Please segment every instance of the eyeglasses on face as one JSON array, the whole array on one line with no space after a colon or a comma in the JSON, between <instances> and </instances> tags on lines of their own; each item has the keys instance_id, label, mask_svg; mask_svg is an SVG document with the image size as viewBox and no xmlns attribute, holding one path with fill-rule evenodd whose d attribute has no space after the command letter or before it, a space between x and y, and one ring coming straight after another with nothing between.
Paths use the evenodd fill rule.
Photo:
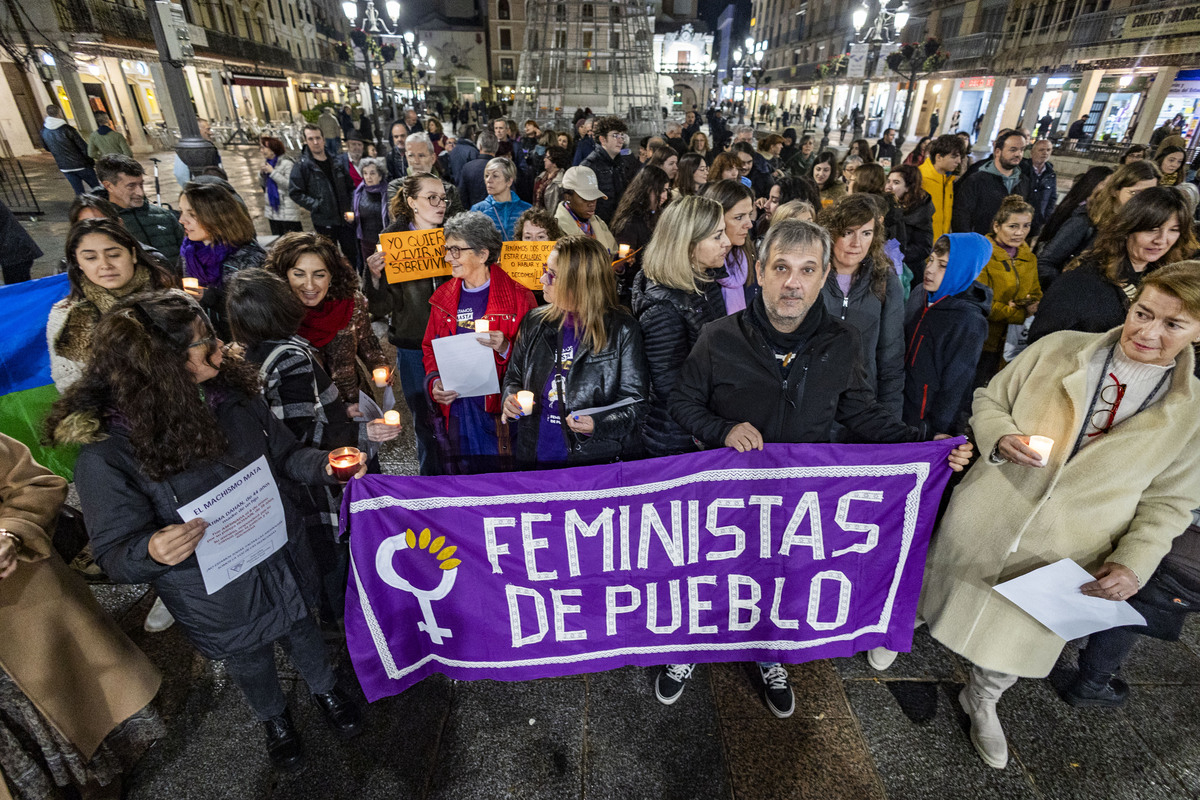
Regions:
<instances>
[{"instance_id":1,"label":"eyeglasses on face","mask_svg":"<svg viewBox=\"0 0 1200 800\"><path fill-rule=\"evenodd\" d=\"M217 340L216 336L210 336L198 340L188 345L188 349L199 347L203 347L207 348L216 344Z\"/></svg>"},{"instance_id":2,"label":"eyeglasses on face","mask_svg":"<svg viewBox=\"0 0 1200 800\"><path fill-rule=\"evenodd\" d=\"M557 275L556 271L552 271L543 264L543 273L541 277L541 282L546 285L553 285L556 279Z\"/></svg>"},{"instance_id":3,"label":"eyeglasses on face","mask_svg":"<svg viewBox=\"0 0 1200 800\"><path fill-rule=\"evenodd\" d=\"M445 251L451 258L458 259L464 251L475 251L477 248L453 246L448 246Z\"/></svg>"},{"instance_id":4,"label":"eyeglasses on face","mask_svg":"<svg viewBox=\"0 0 1200 800\"><path fill-rule=\"evenodd\" d=\"M445 204L447 200L446 195L427 194L429 195L419 195L428 202L430 206L437 208Z\"/></svg>"}]
</instances>

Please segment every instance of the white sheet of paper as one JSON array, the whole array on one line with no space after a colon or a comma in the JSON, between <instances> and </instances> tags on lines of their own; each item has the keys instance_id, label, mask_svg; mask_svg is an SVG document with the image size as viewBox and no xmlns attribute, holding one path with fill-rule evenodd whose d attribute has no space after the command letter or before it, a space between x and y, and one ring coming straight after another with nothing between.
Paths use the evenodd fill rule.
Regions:
<instances>
[{"instance_id":1,"label":"white sheet of paper","mask_svg":"<svg viewBox=\"0 0 1200 800\"><path fill-rule=\"evenodd\" d=\"M585 416L597 414L634 404L636 400L632 398L625 398L615 403L605 406L580 409L571 411L570 414L574 416Z\"/></svg>"},{"instance_id":2,"label":"white sheet of paper","mask_svg":"<svg viewBox=\"0 0 1200 800\"><path fill-rule=\"evenodd\" d=\"M195 551L208 594L213 594L280 549L287 541L286 520L278 488L273 478L265 455L207 494L179 507L178 512L185 522L199 517L210 523Z\"/></svg>"},{"instance_id":3,"label":"white sheet of paper","mask_svg":"<svg viewBox=\"0 0 1200 800\"><path fill-rule=\"evenodd\" d=\"M1080 587L1095 578L1071 559L1063 559L1059 561L993 587L998 592L1021 608L1053 632L1068 641L1114 627L1145 624L1145 618L1126 602L1087 596L1081 593Z\"/></svg>"},{"instance_id":4,"label":"white sheet of paper","mask_svg":"<svg viewBox=\"0 0 1200 800\"><path fill-rule=\"evenodd\" d=\"M494 351L477 341L480 334L469 332L452 336L433 339L432 346L443 390L457 392L460 397L482 396L500 393Z\"/></svg>"}]
</instances>

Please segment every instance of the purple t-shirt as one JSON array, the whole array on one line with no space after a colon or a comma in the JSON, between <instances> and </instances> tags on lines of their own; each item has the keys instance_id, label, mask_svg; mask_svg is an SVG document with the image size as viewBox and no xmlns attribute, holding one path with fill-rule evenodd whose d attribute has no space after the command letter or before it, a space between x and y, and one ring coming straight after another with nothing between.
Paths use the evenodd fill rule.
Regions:
<instances>
[{"instance_id":1,"label":"purple t-shirt","mask_svg":"<svg viewBox=\"0 0 1200 800\"><path fill-rule=\"evenodd\" d=\"M573 363L577 342L573 322L568 318L563 328L563 338L561 355L561 381L556 380L560 374L558 371L552 370L543 388L540 399L541 413L538 436L537 459L539 463L566 463L568 459L568 449L561 416L564 410L559 394L558 387L565 386L567 376Z\"/></svg>"},{"instance_id":2,"label":"purple t-shirt","mask_svg":"<svg viewBox=\"0 0 1200 800\"><path fill-rule=\"evenodd\" d=\"M475 321L484 317L488 300L490 284L490 280L481 286L474 289L469 289L464 285L461 290L459 304L457 312L457 333L461 334L475 331ZM485 398L481 396L462 399L476 405L482 410L485 406Z\"/></svg>"}]
</instances>

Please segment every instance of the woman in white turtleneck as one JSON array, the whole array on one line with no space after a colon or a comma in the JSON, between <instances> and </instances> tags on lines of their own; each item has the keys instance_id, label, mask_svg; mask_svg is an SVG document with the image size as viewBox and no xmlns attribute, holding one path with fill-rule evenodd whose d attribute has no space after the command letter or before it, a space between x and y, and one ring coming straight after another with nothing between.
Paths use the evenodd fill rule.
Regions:
<instances>
[{"instance_id":1,"label":"woman in white turtleneck","mask_svg":"<svg viewBox=\"0 0 1200 800\"><path fill-rule=\"evenodd\" d=\"M987 764L1002 769L1007 762L1007 745L996 707L1000 695L1020 677L1046 677L1066 642L992 589L995 585L1068 557L1094 577L1080 586L1082 594L1111 601L1128 600L1151 577L1176 536L1188 525L1200 491L1200 383L1194 376L1193 344L1200 343L1200 261L1185 261L1161 267L1143 278L1122 326L1103 333L1060 331L1035 342L975 396L971 425L981 457L955 492L929 551L920 610L935 639L975 664L959 700L971 719L971 742ZM1054 445L1044 462L1030 444L1030 435L1049 437ZM872 665L886 669L887 660L872 652Z\"/></svg>"}]
</instances>

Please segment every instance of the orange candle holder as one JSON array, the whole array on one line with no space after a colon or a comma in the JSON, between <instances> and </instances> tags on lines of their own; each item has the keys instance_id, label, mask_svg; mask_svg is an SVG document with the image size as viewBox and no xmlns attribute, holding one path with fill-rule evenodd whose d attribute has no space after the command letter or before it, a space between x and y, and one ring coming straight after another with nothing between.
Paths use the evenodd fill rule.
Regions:
<instances>
[{"instance_id":1,"label":"orange candle holder","mask_svg":"<svg viewBox=\"0 0 1200 800\"><path fill-rule=\"evenodd\" d=\"M329 455L329 463L335 476L342 482L350 481L359 470L362 459L361 451L353 447L344 447L333 450Z\"/></svg>"}]
</instances>

